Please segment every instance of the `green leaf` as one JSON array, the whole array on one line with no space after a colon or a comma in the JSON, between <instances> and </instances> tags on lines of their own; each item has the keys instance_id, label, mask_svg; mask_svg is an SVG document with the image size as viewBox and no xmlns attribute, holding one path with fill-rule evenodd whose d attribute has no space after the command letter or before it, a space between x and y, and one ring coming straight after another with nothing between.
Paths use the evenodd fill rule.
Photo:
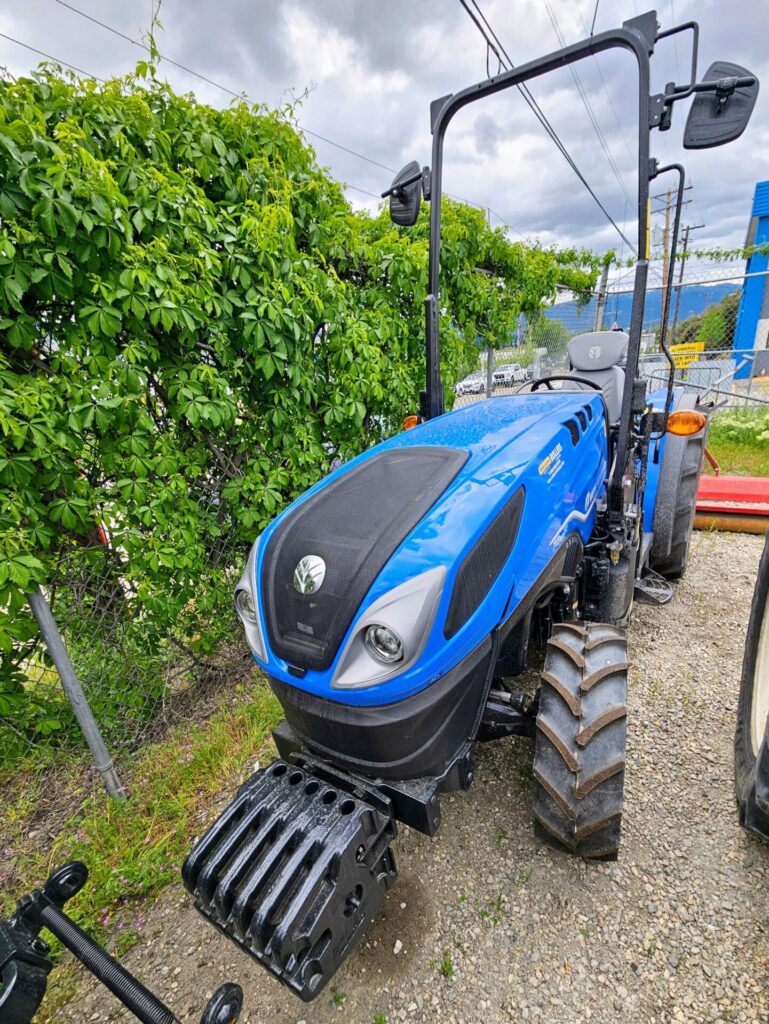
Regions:
<instances>
[{"instance_id":1,"label":"green leaf","mask_svg":"<svg viewBox=\"0 0 769 1024\"><path fill-rule=\"evenodd\" d=\"M55 238L57 233L56 223L54 218L53 203L50 195L45 195L32 207L32 215L37 218L43 229L49 237Z\"/></svg>"}]
</instances>

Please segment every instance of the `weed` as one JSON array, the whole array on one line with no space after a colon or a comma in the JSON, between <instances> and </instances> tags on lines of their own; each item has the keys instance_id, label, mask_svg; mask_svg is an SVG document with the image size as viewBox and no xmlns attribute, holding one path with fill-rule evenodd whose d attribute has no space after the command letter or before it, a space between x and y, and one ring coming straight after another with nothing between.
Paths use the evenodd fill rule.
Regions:
<instances>
[{"instance_id":1,"label":"weed","mask_svg":"<svg viewBox=\"0 0 769 1024\"><path fill-rule=\"evenodd\" d=\"M438 969L440 974L445 978L452 978L455 974L455 969L448 949L444 949L442 959Z\"/></svg>"},{"instance_id":2,"label":"weed","mask_svg":"<svg viewBox=\"0 0 769 1024\"><path fill-rule=\"evenodd\" d=\"M374 1024L388 1024L387 1019L383 1013L376 1013L374 1017Z\"/></svg>"},{"instance_id":3,"label":"weed","mask_svg":"<svg viewBox=\"0 0 769 1024\"><path fill-rule=\"evenodd\" d=\"M505 829L498 826L496 838L496 844L498 849L502 850L506 848L509 842L509 835Z\"/></svg>"},{"instance_id":4,"label":"weed","mask_svg":"<svg viewBox=\"0 0 769 1024\"><path fill-rule=\"evenodd\" d=\"M478 910L480 918L485 921L490 921L493 925L497 925L504 914L503 896L499 895L488 906L482 907Z\"/></svg>"},{"instance_id":5,"label":"weed","mask_svg":"<svg viewBox=\"0 0 769 1024\"><path fill-rule=\"evenodd\" d=\"M113 944L113 954L119 959L123 957L139 940L139 933L136 928L130 927L129 928L121 929L116 932L115 938Z\"/></svg>"},{"instance_id":6,"label":"weed","mask_svg":"<svg viewBox=\"0 0 769 1024\"><path fill-rule=\"evenodd\" d=\"M531 877L532 869L527 867L521 867L518 874L517 881L518 885L523 885L527 884Z\"/></svg>"},{"instance_id":7,"label":"weed","mask_svg":"<svg viewBox=\"0 0 769 1024\"><path fill-rule=\"evenodd\" d=\"M335 986L332 986L331 990L332 1002L335 1007L340 1008L344 1003L347 997L346 993Z\"/></svg>"}]
</instances>

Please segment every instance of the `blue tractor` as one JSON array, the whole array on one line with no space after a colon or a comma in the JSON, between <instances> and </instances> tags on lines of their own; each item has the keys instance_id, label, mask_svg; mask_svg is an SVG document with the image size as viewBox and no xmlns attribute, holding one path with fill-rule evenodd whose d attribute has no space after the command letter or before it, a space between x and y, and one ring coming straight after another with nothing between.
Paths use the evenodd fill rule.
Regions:
<instances>
[{"instance_id":1,"label":"blue tractor","mask_svg":"<svg viewBox=\"0 0 769 1024\"><path fill-rule=\"evenodd\" d=\"M440 826L440 794L469 788L474 778L473 752L476 742L517 735L533 738L533 815L536 832L545 841L581 857L615 859L619 850L623 804L627 694L626 630L636 593L663 602L686 567L709 410L673 384L673 363L667 385L650 394L638 367L648 266L649 182L664 171L677 171L682 195L684 170L677 164L663 169L650 156L650 131L668 129L676 102L694 96L683 139L687 149L720 145L742 134L756 100L758 81L739 66L718 61L697 81L697 24L660 31L655 12L433 102L431 168L408 164L386 192L395 223L412 225L423 198L430 201L429 293L426 302L426 384L416 425L335 470L280 514L255 541L234 598L254 657L284 709L285 719L273 733L280 757L249 780L188 856L182 876L203 915L306 1001L316 997L359 939L397 877L391 844L399 821L432 836ZM445 413L440 368L440 289L441 194L444 141L453 115L469 104L614 47L630 53L637 67L639 120L638 257L630 331L591 333L570 340L570 373L529 382L518 392ZM650 59L658 42L680 33L691 34L693 56L690 82L650 95ZM535 696L515 688L533 634L547 639L541 683Z\"/></svg>"}]
</instances>

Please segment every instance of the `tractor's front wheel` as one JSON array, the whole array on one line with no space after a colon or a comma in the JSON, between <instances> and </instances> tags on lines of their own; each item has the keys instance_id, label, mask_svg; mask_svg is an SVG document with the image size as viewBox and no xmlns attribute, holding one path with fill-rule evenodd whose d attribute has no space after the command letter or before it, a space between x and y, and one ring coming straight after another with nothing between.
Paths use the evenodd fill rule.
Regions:
<instances>
[{"instance_id":1,"label":"tractor's front wheel","mask_svg":"<svg viewBox=\"0 0 769 1024\"><path fill-rule=\"evenodd\" d=\"M623 805L626 740L627 662L625 631L613 626L597 623L555 625L549 642L541 681L534 754L534 813L536 834L551 844L586 858L615 860L619 849Z\"/></svg>"}]
</instances>

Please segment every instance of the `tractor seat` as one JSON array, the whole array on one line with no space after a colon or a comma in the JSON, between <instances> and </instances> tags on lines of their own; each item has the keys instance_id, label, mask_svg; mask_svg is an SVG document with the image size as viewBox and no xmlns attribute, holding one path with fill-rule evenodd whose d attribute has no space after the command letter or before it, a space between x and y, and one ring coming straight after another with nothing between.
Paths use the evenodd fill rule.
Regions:
<instances>
[{"instance_id":1,"label":"tractor seat","mask_svg":"<svg viewBox=\"0 0 769 1024\"><path fill-rule=\"evenodd\" d=\"M617 331L600 331L576 335L568 342L568 352L573 373L571 375L593 381L600 387L607 405L610 421L613 423L619 420L625 379L625 372L618 364L624 357L629 338L625 332ZM573 387L577 390L590 390L585 384L575 381Z\"/></svg>"}]
</instances>

